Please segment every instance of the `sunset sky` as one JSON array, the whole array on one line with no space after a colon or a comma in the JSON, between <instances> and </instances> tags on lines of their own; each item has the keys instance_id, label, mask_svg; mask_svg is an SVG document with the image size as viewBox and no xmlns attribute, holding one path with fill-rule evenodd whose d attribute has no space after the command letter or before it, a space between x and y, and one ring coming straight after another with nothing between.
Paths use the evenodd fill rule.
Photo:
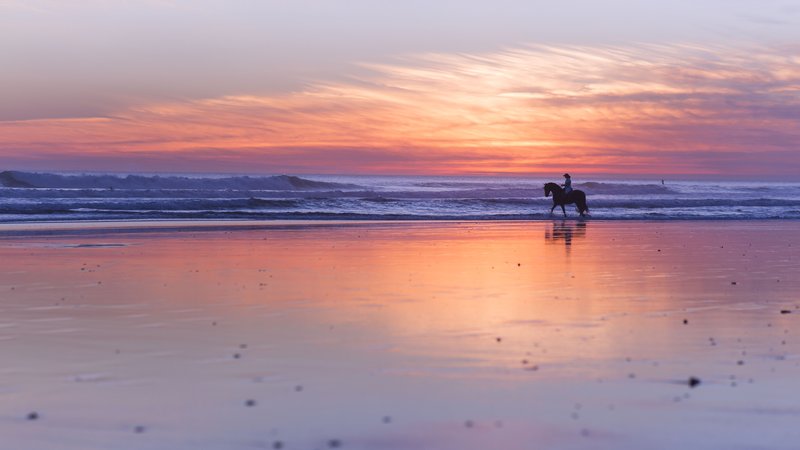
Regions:
<instances>
[{"instance_id":1,"label":"sunset sky","mask_svg":"<svg viewBox=\"0 0 800 450\"><path fill-rule=\"evenodd\" d=\"M0 169L64 171L397 174L598 174L791 179L800 177L800 1L745 0L641 1L627 0L497 1L258 0L0 0Z\"/></svg>"}]
</instances>

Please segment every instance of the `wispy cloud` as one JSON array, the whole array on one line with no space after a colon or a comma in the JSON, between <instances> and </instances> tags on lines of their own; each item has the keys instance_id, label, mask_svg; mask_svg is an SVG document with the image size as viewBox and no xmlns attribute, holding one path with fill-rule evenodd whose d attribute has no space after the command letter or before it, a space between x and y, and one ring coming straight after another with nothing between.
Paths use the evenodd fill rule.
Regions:
<instances>
[{"instance_id":1,"label":"wispy cloud","mask_svg":"<svg viewBox=\"0 0 800 450\"><path fill-rule=\"evenodd\" d=\"M299 92L277 96L235 96L133 108L103 118L0 122L0 158L17 161L44 155L75 156L86 162L103 161L104 170L115 160L141 158L177 171L169 161L196 158L213 170L216 157L227 169L320 172L531 172L576 167L584 171L636 173L752 173L754 160L763 172L797 173L800 163L800 48L683 45L594 46L530 46L483 54L424 54L399 60L394 64L364 64L359 73L369 73L343 82L318 82Z\"/></svg>"}]
</instances>

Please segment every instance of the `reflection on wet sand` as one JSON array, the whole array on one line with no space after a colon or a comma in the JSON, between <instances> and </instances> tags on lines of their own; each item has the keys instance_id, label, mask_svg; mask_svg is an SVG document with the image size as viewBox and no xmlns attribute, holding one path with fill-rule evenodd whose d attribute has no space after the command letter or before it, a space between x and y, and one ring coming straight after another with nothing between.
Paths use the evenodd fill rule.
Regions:
<instances>
[{"instance_id":1,"label":"reflection on wet sand","mask_svg":"<svg viewBox=\"0 0 800 450\"><path fill-rule=\"evenodd\" d=\"M587 222L582 220L576 221L556 220L551 222L545 230L545 241L556 243L560 241L564 243L566 250L569 251L572 244L573 238L583 238L586 236L587 226Z\"/></svg>"},{"instance_id":2,"label":"reflection on wet sand","mask_svg":"<svg viewBox=\"0 0 800 450\"><path fill-rule=\"evenodd\" d=\"M758 448L765 443L800 443L796 393L800 386L798 321L800 228L793 222L591 222L558 222L385 224L207 231L199 230L23 236L0 236L0 349L8 362L0 371L0 435L6 448L64 449L323 448L373 449L516 450L535 448Z\"/></svg>"}]
</instances>

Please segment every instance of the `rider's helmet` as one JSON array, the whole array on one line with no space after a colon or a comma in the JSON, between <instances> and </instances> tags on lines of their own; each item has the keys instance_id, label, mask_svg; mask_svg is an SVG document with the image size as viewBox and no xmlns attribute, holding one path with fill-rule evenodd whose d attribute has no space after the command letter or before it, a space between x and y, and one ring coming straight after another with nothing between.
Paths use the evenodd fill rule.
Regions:
<instances>
[{"instance_id":1,"label":"rider's helmet","mask_svg":"<svg viewBox=\"0 0 800 450\"><path fill-rule=\"evenodd\" d=\"M562 176L566 178L571 178L569 174L567 173L566 173Z\"/></svg>"}]
</instances>

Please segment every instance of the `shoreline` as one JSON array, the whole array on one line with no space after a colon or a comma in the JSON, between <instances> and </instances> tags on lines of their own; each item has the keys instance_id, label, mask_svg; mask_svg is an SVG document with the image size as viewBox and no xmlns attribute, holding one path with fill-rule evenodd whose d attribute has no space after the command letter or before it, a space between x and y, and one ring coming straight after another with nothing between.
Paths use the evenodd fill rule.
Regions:
<instances>
[{"instance_id":1,"label":"shoreline","mask_svg":"<svg viewBox=\"0 0 800 450\"><path fill-rule=\"evenodd\" d=\"M197 219L175 220L145 220L61 221L0 223L0 237L12 237L30 235L101 233L152 232L225 231L239 230L244 231L325 228L345 228L368 227L372 228L467 225L514 225L570 222L575 223L627 224L634 223L709 223L776 224L797 222L798 219L787 218L737 219L724 218L680 219L601 219L574 217L555 217L547 219L489 220L414 219L410 220L209 220Z\"/></svg>"}]
</instances>

